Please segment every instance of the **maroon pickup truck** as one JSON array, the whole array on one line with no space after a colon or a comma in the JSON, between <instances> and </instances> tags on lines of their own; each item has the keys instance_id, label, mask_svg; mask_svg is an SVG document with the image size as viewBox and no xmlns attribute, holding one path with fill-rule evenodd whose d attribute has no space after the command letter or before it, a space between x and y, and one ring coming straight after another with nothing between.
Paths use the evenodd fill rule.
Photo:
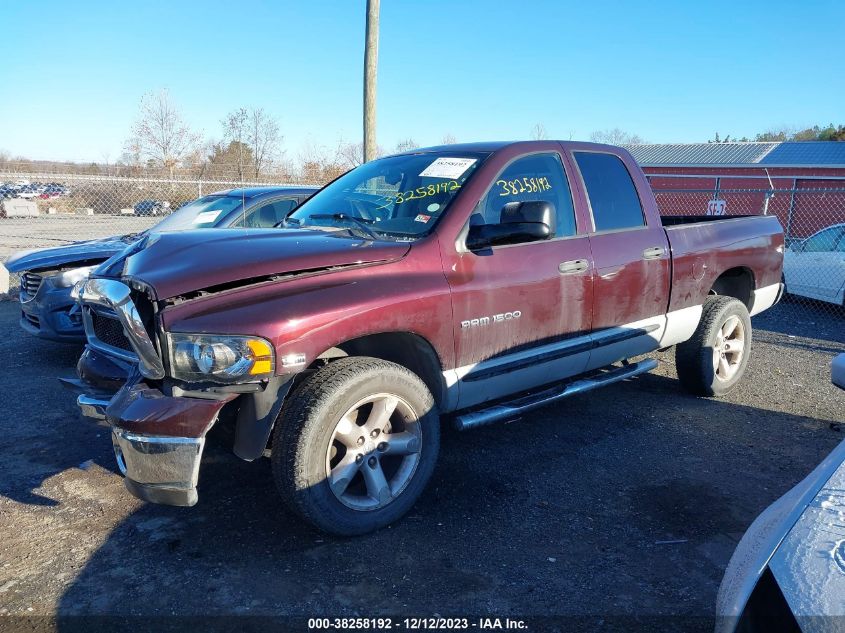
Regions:
<instances>
[{"instance_id":1,"label":"maroon pickup truck","mask_svg":"<svg viewBox=\"0 0 845 633\"><path fill-rule=\"evenodd\" d=\"M340 534L359 534L384 526L406 513L424 489L436 463L442 418L463 429L522 416L547 403L652 370L656 361L639 356L675 345L679 381L696 395L723 395L740 380L749 358L752 316L779 301L784 240L776 217L662 217L658 213L648 182L628 152L616 147L572 142L539 141L467 144L416 150L364 164L329 184L272 229L201 230L149 236L103 264L76 288L88 340L73 386L83 413L109 423L118 463L130 492L151 502L179 505L196 504L199 468L207 432L216 423L233 425L233 453L248 461L269 454L277 487L290 508L321 529Z\"/></svg>"}]
</instances>

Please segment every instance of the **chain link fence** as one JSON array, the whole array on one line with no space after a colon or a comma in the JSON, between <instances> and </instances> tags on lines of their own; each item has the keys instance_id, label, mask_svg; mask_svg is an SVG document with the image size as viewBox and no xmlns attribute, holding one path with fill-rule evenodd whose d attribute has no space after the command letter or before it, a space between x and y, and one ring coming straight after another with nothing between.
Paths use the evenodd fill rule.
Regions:
<instances>
[{"instance_id":1,"label":"chain link fence","mask_svg":"<svg viewBox=\"0 0 845 633\"><path fill-rule=\"evenodd\" d=\"M230 181L158 178L154 177L144 178L48 173L0 173L0 263L8 260L14 253L31 249L58 246L78 241L137 233L149 228L186 203L204 195L231 188L269 185L296 186L291 183L277 182L247 183ZM19 275L12 274L9 279L10 294L14 295L19 282Z\"/></svg>"},{"instance_id":2,"label":"chain link fence","mask_svg":"<svg viewBox=\"0 0 845 633\"><path fill-rule=\"evenodd\" d=\"M4 262L16 251L67 244L75 241L136 233L150 227L185 203L212 192L242 186L294 184L280 182L250 183L153 177L147 178L45 173L0 173L0 262ZM815 319L827 319L830 326L841 328L845 320L845 183L825 181L842 187L774 189L770 188L742 189L694 189L681 186L675 189L656 189L655 193L660 212L665 215L728 215L768 214L777 216L785 230L787 249L785 253L784 275L788 293L787 300L807 308ZM19 282L19 276L10 275L9 286L13 295Z\"/></svg>"},{"instance_id":3,"label":"chain link fence","mask_svg":"<svg viewBox=\"0 0 845 633\"><path fill-rule=\"evenodd\" d=\"M784 258L784 280L787 291L785 301L804 307L809 320L837 328L845 328L845 212L845 181L842 188L742 189L656 189L655 194L661 215L775 215L784 228L786 247Z\"/></svg>"}]
</instances>

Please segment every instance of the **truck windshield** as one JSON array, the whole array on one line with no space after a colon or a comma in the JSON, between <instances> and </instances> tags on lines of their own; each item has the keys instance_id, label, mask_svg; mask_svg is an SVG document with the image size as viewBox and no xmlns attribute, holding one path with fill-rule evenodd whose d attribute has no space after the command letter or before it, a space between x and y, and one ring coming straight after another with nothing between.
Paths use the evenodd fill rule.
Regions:
<instances>
[{"instance_id":1,"label":"truck windshield","mask_svg":"<svg viewBox=\"0 0 845 633\"><path fill-rule=\"evenodd\" d=\"M359 235L399 240L414 240L430 232L464 185L489 154L477 152L456 152L440 151L387 157L364 164L349 172L320 191L286 218L285 226L339 227Z\"/></svg>"},{"instance_id":2,"label":"truck windshield","mask_svg":"<svg viewBox=\"0 0 845 633\"><path fill-rule=\"evenodd\" d=\"M241 196L209 195L190 202L177 210L157 224L151 228L152 232L174 231L189 229L209 228L213 227L233 210L241 207L243 201Z\"/></svg>"}]
</instances>

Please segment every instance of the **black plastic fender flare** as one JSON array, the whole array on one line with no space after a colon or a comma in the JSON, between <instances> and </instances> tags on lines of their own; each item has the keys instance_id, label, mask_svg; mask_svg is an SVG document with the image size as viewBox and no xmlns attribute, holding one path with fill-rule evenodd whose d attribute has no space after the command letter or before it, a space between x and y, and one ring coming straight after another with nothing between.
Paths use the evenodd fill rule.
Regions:
<instances>
[{"instance_id":1,"label":"black plastic fender flare","mask_svg":"<svg viewBox=\"0 0 845 633\"><path fill-rule=\"evenodd\" d=\"M234 454L245 461L252 461L262 456L270 437L276 419L287 395L294 381L294 375L272 377L263 391L243 395L240 399L240 407L236 419L235 440L233 450Z\"/></svg>"}]
</instances>

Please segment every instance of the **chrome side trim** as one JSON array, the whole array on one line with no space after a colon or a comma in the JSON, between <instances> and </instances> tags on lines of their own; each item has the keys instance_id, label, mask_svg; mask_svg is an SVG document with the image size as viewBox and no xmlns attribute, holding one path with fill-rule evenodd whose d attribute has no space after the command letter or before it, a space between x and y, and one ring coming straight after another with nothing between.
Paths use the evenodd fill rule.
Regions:
<instances>
[{"instance_id":1,"label":"chrome side trim","mask_svg":"<svg viewBox=\"0 0 845 633\"><path fill-rule=\"evenodd\" d=\"M466 413L455 417L454 424L458 430L465 430L520 416L524 413L576 394L585 392L651 371L657 366L657 361L652 359L645 360L614 369L606 373L576 381L562 387L556 386L539 393L493 406L483 410Z\"/></svg>"},{"instance_id":2,"label":"chrome side trim","mask_svg":"<svg viewBox=\"0 0 845 633\"><path fill-rule=\"evenodd\" d=\"M120 322L128 339L137 353L141 374L150 379L162 379L165 374L163 363L152 342L137 310L130 297L130 288L117 280L96 278L88 280L80 290L80 301L83 305L88 304L104 306L112 310ZM93 325L90 313L83 309L83 320L88 340L96 346L96 337L93 332ZM108 353L114 353L110 347Z\"/></svg>"}]
</instances>

